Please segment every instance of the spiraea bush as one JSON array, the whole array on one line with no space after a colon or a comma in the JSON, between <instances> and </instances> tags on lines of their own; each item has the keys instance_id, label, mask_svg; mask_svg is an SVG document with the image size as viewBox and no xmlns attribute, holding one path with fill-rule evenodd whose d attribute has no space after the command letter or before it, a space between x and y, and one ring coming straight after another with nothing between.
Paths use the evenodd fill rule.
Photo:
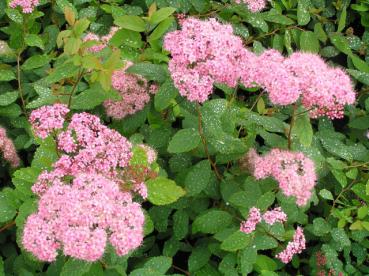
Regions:
<instances>
[{"instance_id":1,"label":"spiraea bush","mask_svg":"<svg viewBox=\"0 0 369 276\"><path fill-rule=\"evenodd\" d=\"M220 1L202 0L0 0L0 154L1 158L0 225L0 275L96 275L160 276L165 275L217 276L258 275L369 275L369 131L369 2L362 0L224 0Z\"/></svg>"}]
</instances>

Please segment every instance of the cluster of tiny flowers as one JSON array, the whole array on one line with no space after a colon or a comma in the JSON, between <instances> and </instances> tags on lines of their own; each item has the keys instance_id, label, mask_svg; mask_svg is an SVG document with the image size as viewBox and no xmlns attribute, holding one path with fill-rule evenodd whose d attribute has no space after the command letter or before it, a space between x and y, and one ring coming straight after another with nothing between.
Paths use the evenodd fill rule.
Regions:
<instances>
[{"instance_id":1,"label":"cluster of tiny flowers","mask_svg":"<svg viewBox=\"0 0 369 276\"><path fill-rule=\"evenodd\" d=\"M9 4L10 7L14 9L15 8L18 6L22 8L23 13L32 13L35 7L39 4L39 0L12 0Z\"/></svg>"},{"instance_id":2,"label":"cluster of tiny flowers","mask_svg":"<svg viewBox=\"0 0 369 276\"><path fill-rule=\"evenodd\" d=\"M150 94L156 94L158 86L154 85L149 85L146 79L138 75L134 74L130 74L126 72L126 69L132 65L132 62L128 61L123 69L114 71L112 77L112 85L114 89L118 90L122 99L120 100L106 100L103 105L104 105L107 115L115 119L121 119L129 115L131 115L143 109L150 100Z\"/></svg>"},{"instance_id":3,"label":"cluster of tiny flowers","mask_svg":"<svg viewBox=\"0 0 369 276\"><path fill-rule=\"evenodd\" d=\"M302 206L307 203L311 196L312 190L316 184L317 176L316 177L314 162L305 156L300 152L294 152L278 149L272 149L269 153L264 156L259 156L253 148L247 155L247 161L250 170L256 179L262 179L270 176L276 179L281 189L286 196L295 196L297 205Z\"/></svg>"},{"instance_id":4,"label":"cluster of tiny flowers","mask_svg":"<svg viewBox=\"0 0 369 276\"><path fill-rule=\"evenodd\" d=\"M235 3L239 4L243 3L246 4L251 12L256 12L260 11L264 9L266 5L266 0L235 0Z\"/></svg>"},{"instance_id":5,"label":"cluster of tiny flowers","mask_svg":"<svg viewBox=\"0 0 369 276\"><path fill-rule=\"evenodd\" d=\"M272 103L278 105L288 105L296 102L301 98L302 105L308 110L311 117L316 118L326 116L331 119L342 118L345 105L354 104L356 96L349 75L341 69L328 66L320 56L309 53L297 52L286 58L274 49L267 50L258 56L243 47L241 39L233 34L232 26L218 23L214 18L204 21L192 18L182 19L182 29L166 34L164 41L164 48L171 52L172 58L169 63L169 70L173 80L181 95L192 101L203 103L212 92L214 83L223 83L235 88L239 80L245 87L259 86L266 90Z\"/></svg>"},{"instance_id":6,"label":"cluster of tiny flowers","mask_svg":"<svg viewBox=\"0 0 369 276\"><path fill-rule=\"evenodd\" d=\"M248 234L253 232L256 228L256 225L260 223L263 219L267 224L272 225L278 222L282 223L287 221L287 216L282 210L280 207L274 208L273 210L267 211L262 215L259 209L255 207L252 207L249 212L249 213L248 217L246 221L241 222L240 228L240 232L241 231Z\"/></svg>"},{"instance_id":7,"label":"cluster of tiny flowers","mask_svg":"<svg viewBox=\"0 0 369 276\"><path fill-rule=\"evenodd\" d=\"M320 56L308 53L297 52L286 58L284 63L291 75L295 75L299 80L299 85L302 99L302 103L305 108L310 111L310 117L315 118L325 116L332 119L337 118L342 118L344 114L344 105L354 104L356 96L349 76L341 69L328 66Z\"/></svg>"},{"instance_id":8,"label":"cluster of tiny flowers","mask_svg":"<svg viewBox=\"0 0 369 276\"><path fill-rule=\"evenodd\" d=\"M306 243L305 238L302 227L297 227L297 228L294 235L293 240L288 243L286 249L275 256L279 259L284 263L289 263L292 259L295 254L300 254L306 247Z\"/></svg>"},{"instance_id":9,"label":"cluster of tiny flowers","mask_svg":"<svg viewBox=\"0 0 369 276\"><path fill-rule=\"evenodd\" d=\"M88 51L92 53L96 53L99 52L105 48L108 44L110 40L119 29L118 27L113 26L112 28L111 26L110 32L106 35L101 37L96 34L89 32L91 33L87 33L83 39L84 42L92 41L96 41L98 43L97 44L90 47L88 47Z\"/></svg>"},{"instance_id":10,"label":"cluster of tiny flowers","mask_svg":"<svg viewBox=\"0 0 369 276\"><path fill-rule=\"evenodd\" d=\"M241 39L233 34L233 30L231 25L224 25L220 23L214 18L204 21L192 18L182 20L182 29L167 34L164 39L164 48L171 52L172 58L169 63L169 70L175 84L181 95L187 97L190 101L199 102L204 102L212 92L213 83L224 83L231 87L236 87L240 73L240 69L239 64L243 54L244 50Z\"/></svg>"},{"instance_id":11,"label":"cluster of tiny flowers","mask_svg":"<svg viewBox=\"0 0 369 276\"><path fill-rule=\"evenodd\" d=\"M20 162L20 160L18 156L14 145L12 140L7 137L6 131L4 128L0 127L0 151L2 154L4 159L9 162L9 164L13 167L18 167Z\"/></svg>"},{"instance_id":12,"label":"cluster of tiny flowers","mask_svg":"<svg viewBox=\"0 0 369 276\"><path fill-rule=\"evenodd\" d=\"M65 116L69 111L68 107L63 104L55 104L51 106L44 106L40 108L33 111L32 112L29 118L29 120L35 132L35 135L43 139L50 135L54 131L58 129L62 129L65 120Z\"/></svg>"},{"instance_id":13,"label":"cluster of tiny flowers","mask_svg":"<svg viewBox=\"0 0 369 276\"><path fill-rule=\"evenodd\" d=\"M140 204L132 202L132 192L138 192L143 198L147 198L147 189L143 177L135 179L140 173L135 171L131 171L129 179L125 179L125 171L130 171L129 163L132 156L132 146L130 142L116 131L104 126L98 117L87 113L77 113L71 117L68 126L61 131L57 138L57 147L62 152L59 159L53 164L53 170L42 172L31 190L40 197L38 211L27 219L22 240L25 249L31 252L39 259L45 261L54 261L59 251L63 251L64 255L88 261L94 261L100 259L104 253L107 241L114 247L118 255L125 255L142 244L143 236L144 215ZM156 160L156 152L148 146L140 145L146 152L149 164ZM43 126L48 118L41 117L35 127ZM62 115L58 119L64 122L66 114ZM137 184L132 187L127 182ZM41 108L34 113L40 114Z\"/></svg>"},{"instance_id":14,"label":"cluster of tiny flowers","mask_svg":"<svg viewBox=\"0 0 369 276\"><path fill-rule=\"evenodd\" d=\"M98 117L87 113L79 113L73 115L67 129L59 134L58 139L58 148L66 153L62 155L58 161L54 164L55 172L59 175L75 175L79 173L99 173L111 176L115 176L118 168L123 168L127 166L132 155L131 149L132 145L125 137L121 136L118 132L103 125Z\"/></svg>"},{"instance_id":15,"label":"cluster of tiny flowers","mask_svg":"<svg viewBox=\"0 0 369 276\"><path fill-rule=\"evenodd\" d=\"M113 245L118 255L124 255L139 246L143 239L143 233L144 215L140 205L132 201L131 193L121 191L117 183L97 174L80 174L74 178L71 186L58 179L42 196L38 204L38 211L30 216L26 220L22 241L24 248L32 253L41 260L51 262L55 260L59 249L63 251L64 255L88 261L95 261L101 258L105 250L107 240Z\"/></svg>"}]
</instances>

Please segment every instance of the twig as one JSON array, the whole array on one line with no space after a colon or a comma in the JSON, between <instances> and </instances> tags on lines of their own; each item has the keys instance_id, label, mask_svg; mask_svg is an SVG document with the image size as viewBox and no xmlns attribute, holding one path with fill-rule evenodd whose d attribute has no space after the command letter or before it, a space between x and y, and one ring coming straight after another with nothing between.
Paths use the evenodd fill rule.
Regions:
<instances>
[{"instance_id":1,"label":"twig","mask_svg":"<svg viewBox=\"0 0 369 276\"><path fill-rule=\"evenodd\" d=\"M298 105L294 104L293 109L293 111L291 119L289 131L288 136L288 149L291 150L292 140L292 131L295 121L297 106Z\"/></svg>"},{"instance_id":2,"label":"twig","mask_svg":"<svg viewBox=\"0 0 369 276\"><path fill-rule=\"evenodd\" d=\"M173 264L172 267L177 270L183 272L185 275L190 276L190 273L187 271Z\"/></svg>"},{"instance_id":3,"label":"twig","mask_svg":"<svg viewBox=\"0 0 369 276\"><path fill-rule=\"evenodd\" d=\"M74 84L71 92L70 95L68 102L68 108L70 108L72 101L73 94L74 94L78 84L82 78L84 73L84 69L80 69L78 75L77 80Z\"/></svg>"},{"instance_id":4,"label":"twig","mask_svg":"<svg viewBox=\"0 0 369 276\"><path fill-rule=\"evenodd\" d=\"M2 232L11 227L15 225L16 224L15 221L12 221L2 227L0 228L0 232Z\"/></svg>"},{"instance_id":5,"label":"twig","mask_svg":"<svg viewBox=\"0 0 369 276\"><path fill-rule=\"evenodd\" d=\"M356 180L354 180L345 188L343 188L339 194L336 199L335 198L332 204L332 206L330 210L329 216L330 216L335 208L335 206L337 202L343 194L344 193L351 189L351 188L356 182Z\"/></svg>"},{"instance_id":6,"label":"twig","mask_svg":"<svg viewBox=\"0 0 369 276\"><path fill-rule=\"evenodd\" d=\"M254 102L250 109L251 112L253 109L257 104L257 103L259 100L263 95L265 91L263 90L258 96Z\"/></svg>"},{"instance_id":7,"label":"twig","mask_svg":"<svg viewBox=\"0 0 369 276\"><path fill-rule=\"evenodd\" d=\"M20 64L21 54L22 52L20 51L17 56L17 73L18 89L22 104L22 109L24 114L26 115L25 102L24 98L23 93L21 82L21 73Z\"/></svg>"},{"instance_id":8,"label":"twig","mask_svg":"<svg viewBox=\"0 0 369 276\"><path fill-rule=\"evenodd\" d=\"M202 123L202 117L199 104L197 104L198 120L198 124L199 132L204 149L208 159L212 167L213 168L217 178L219 179L217 180L222 180L222 177L218 170L216 165L212 159L211 158L208 149L207 143L203 132Z\"/></svg>"}]
</instances>

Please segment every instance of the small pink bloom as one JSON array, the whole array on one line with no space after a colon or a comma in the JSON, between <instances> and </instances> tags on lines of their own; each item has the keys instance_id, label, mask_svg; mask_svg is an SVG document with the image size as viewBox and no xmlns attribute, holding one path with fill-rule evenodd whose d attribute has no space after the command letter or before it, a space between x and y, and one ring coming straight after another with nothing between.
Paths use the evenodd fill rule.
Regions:
<instances>
[{"instance_id":1,"label":"small pink bloom","mask_svg":"<svg viewBox=\"0 0 369 276\"><path fill-rule=\"evenodd\" d=\"M242 222L240 227L240 231L241 231L248 234L253 232L256 229L256 225L261 222L261 216L260 211L258 208L252 207L249 212L249 214L247 220Z\"/></svg>"},{"instance_id":2,"label":"small pink bloom","mask_svg":"<svg viewBox=\"0 0 369 276\"><path fill-rule=\"evenodd\" d=\"M292 241L289 242L285 250L276 255L276 257L282 261L284 263L289 263L292 259L295 254L300 254L306 247L306 243L305 238L302 227L297 227L297 228Z\"/></svg>"}]
</instances>

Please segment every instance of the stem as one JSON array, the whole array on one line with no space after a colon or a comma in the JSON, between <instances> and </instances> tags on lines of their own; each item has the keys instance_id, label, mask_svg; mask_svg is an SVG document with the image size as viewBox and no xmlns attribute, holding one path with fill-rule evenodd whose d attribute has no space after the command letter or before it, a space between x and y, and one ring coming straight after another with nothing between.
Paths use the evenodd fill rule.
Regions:
<instances>
[{"instance_id":1,"label":"stem","mask_svg":"<svg viewBox=\"0 0 369 276\"><path fill-rule=\"evenodd\" d=\"M250 109L251 112L253 109L257 104L257 103L259 100L263 95L265 91L263 90L258 96L254 102Z\"/></svg>"},{"instance_id":2,"label":"stem","mask_svg":"<svg viewBox=\"0 0 369 276\"><path fill-rule=\"evenodd\" d=\"M21 99L23 113L26 115L25 102L24 98L23 93L21 82L21 73L20 64L21 54L22 52L20 51L17 56L17 75L18 87L19 95Z\"/></svg>"},{"instance_id":3,"label":"stem","mask_svg":"<svg viewBox=\"0 0 369 276\"><path fill-rule=\"evenodd\" d=\"M335 206L337 202L344 193L351 189L351 188L356 182L354 179L346 188L342 189L342 190L339 194L336 199L334 199L332 206L330 210L330 212L328 217L331 216L332 213L335 208Z\"/></svg>"},{"instance_id":4,"label":"stem","mask_svg":"<svg viewBox=\"0 0 369 276\"><path fill-rule=\"evenodd\" d=\"M185 275L190 276L190 273L187 271L173 264L172 267L177 270L180 271L185 274Z\"/></svg>"},{"instance_id":5,"label":"stem","mask_svg":"<svg viewBox=\"0 0 369 276\"><path fill-rule=\"evenodd\" d=\"M294 104L293 109L293 111L291 119L289 131L288 136L288 149L291 150L292 140L292 131L295 121L297 106L298 105Z\"/></svg>"},{"instance_id":6,"label":"stem","mask_svg":"<svg viewBox=\"0 0 369 276\"><path fill-rule=\"evenodd\" d=\"M15 225L15 221L12 221L2 227L0 228L0 232L2 232L11 227Z\"/></svg>"},{"instance_id":7,"label":"stem","mask_svg":"<svg viewBox=\"0 0 369 276\"><path fill-rule=\"evenodd\" d=\"M215 173L218 180L222 180L222 177L218 170L216 165L212 159L211 158L209 153L207 144L206 139L203 132L202 123L202 118L199 104L197 104L198 120L198 126L199 132L204 149L207 157Z\"/></svg>"},{"instance_id":8,"label":"stem","mask_svg":"<svg viewBox=\"0 0 369 276\"><path fill-rule=\"evenodd\" d=\"M82 78L84 73L84 70L82 69L80 69L78 75L77 80L74 84L71 92L70 95L68 102L68 108L70 108L72 101L73 94L74 94L78 84Z\"/></svg>"}]
</instances>

